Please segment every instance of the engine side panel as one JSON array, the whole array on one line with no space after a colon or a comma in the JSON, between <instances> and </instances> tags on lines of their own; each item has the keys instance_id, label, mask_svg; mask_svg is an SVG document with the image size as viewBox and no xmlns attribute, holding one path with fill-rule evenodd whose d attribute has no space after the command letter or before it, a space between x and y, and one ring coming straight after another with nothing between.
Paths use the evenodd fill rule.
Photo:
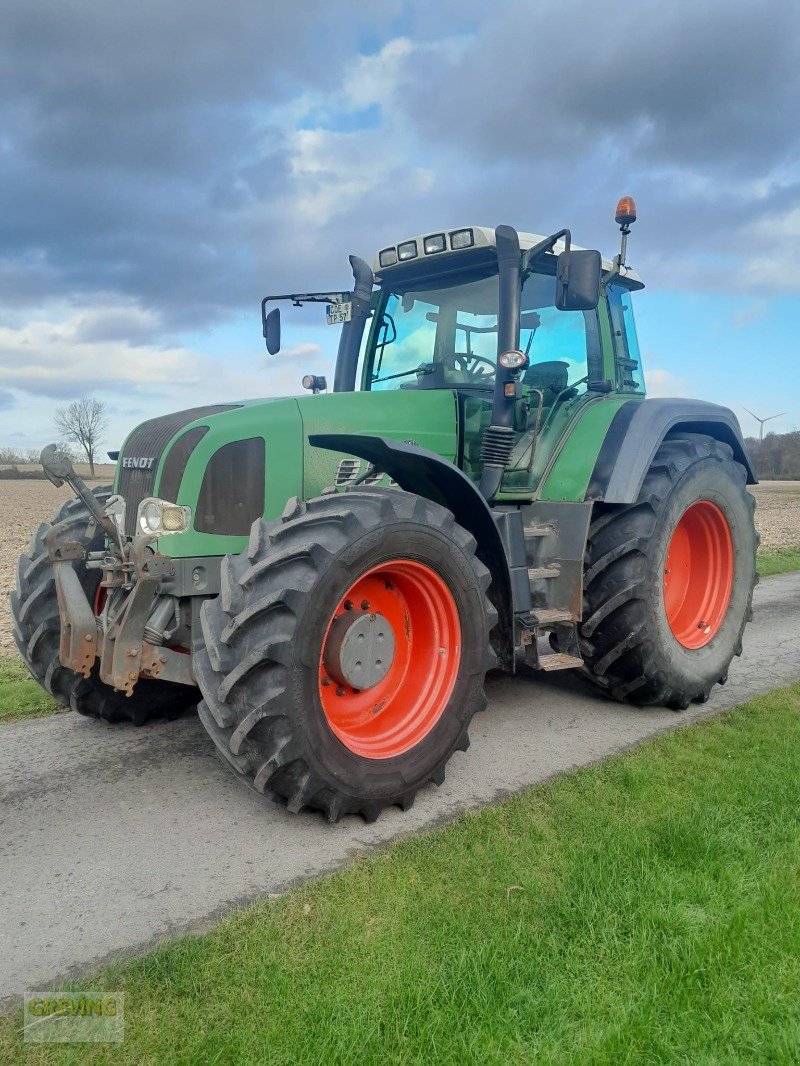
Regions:
<instances>
[{"instance_id":1,"label":"engine side panel","mask_svg":"<svg viewBox=\"0 0 800 1066\"><path fill-rule=\"evenodd\" d=\"M456 397L451 390L398 390L378 392L342 393L301 398L297 400L303 421L304 455L304 498L309 499L320 494L324 488L334 484L342 454L313 447L308 442L308 435L338 433L381 436L402 442L411 442L452 462L456 461L458 448ZM366 461L357 468L362 474L366 469Z\"/></svg>"}]
</instances>

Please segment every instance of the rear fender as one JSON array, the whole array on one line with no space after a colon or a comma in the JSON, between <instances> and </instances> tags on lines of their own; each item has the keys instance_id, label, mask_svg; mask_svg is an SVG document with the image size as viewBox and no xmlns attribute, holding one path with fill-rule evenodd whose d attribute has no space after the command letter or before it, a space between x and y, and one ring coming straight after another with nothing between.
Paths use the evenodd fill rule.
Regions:
<instances>
[{"instance_id":1,"label":"rear fender","mask_svg":"<svg viewBox=\"0 0 800 1066\"><path fill-rule=\"evenodd\" d=\"M746 468L748 484L757 484L757 478L747 453L737 418L728 408L703 401L677 398L654 398L642 400L632 400L620 407L611 423L595 464L587 493L587 499L613 504L630 504L636 500L647 472L659 446L668 435L684 432L706 434L733 448L734 458Z\"/></svg>"}]
</instances>

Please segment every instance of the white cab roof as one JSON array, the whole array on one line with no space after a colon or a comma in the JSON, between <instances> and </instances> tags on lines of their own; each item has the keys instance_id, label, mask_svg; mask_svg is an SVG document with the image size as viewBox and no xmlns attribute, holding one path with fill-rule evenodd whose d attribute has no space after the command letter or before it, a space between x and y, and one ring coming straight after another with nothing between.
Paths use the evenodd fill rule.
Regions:
<instances>
[{"instance_id":1,"label":"white cab roof","mask_svg":"<svg viewBox=\"0 0 800 1066\"><path fill-rule=\"evenodd\" d=\"M474 239L473 247L495 248L495 232L493 228L475 226L451 227L446 232L448 249L425 257L423 251L423 239L443 231L434 231L401 240L395 246L416 240L420 259L434 259L456 255L472 249L460 249L453 252L449 247L449 234L472 228ZM521 251L524 251L547 239L546 235L518 231ZM644 283L637 273L629 267L623 267L620 273L620 279L628 282L637 287L642 287ZM380 267L379 254L373 260L373 271L377 274L392 271L395 267ZM602 261L603 271L609 271L612 267L612 261L603 256ZM556 255L565 249L563 241L557 241L553 250ZM580 246L572 243L570 247L574 250L582 250ZM407 260L395 266L407 266Z\"/></svg>"}]
</instances>

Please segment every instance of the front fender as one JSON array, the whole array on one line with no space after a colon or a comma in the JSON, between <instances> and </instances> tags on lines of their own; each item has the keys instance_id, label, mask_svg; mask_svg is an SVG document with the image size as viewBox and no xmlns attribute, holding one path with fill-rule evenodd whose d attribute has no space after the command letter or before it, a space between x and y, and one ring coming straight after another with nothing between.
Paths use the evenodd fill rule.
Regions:
<instances>
[{"instance_id":1,"label":"front fender","mask_svg":"<svg viewBox=\"0 0 800 1066\"><path fill-rule=\"evenodd\" d=\"M491 510L475 484L454 464L423 448L376 436L334 433L309 435L308 440L312 446L359 456L390 476L401 489L429 499L449 509L454 515L457 522L474 536L478 545L478 555L489 570L492 578L490 597L499 614L498 628L493 635L493 644L502 668L513 671L514 653L511 583L508 560L501 536Z\"/></svg>"}]
</instances>

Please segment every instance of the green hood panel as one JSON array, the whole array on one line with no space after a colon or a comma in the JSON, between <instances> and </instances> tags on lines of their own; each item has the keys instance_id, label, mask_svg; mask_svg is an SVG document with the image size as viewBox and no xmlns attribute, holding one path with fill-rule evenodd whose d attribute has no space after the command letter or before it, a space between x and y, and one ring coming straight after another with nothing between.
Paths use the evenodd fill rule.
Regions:
<instances>
[{"instance_id":1,"label":"green hood panel","mask_svg":"<svg viewBox=\"0 0 800 1066\"><path fill-rule=\"evenodd\" d=\"M176 502L195 509L206 468L217 449L233 441L262 437L265 448L264 516L269 520L280 516L288 499L296 495L310 500L334 483L339 463L343 455L310 447L307 436L314 433L359 433L384 436L416 443L454 462L457 452L457 420L455 395L449 391L393 390L389 392L341 393L246 401L234 409L206 416L183 426L163 452L155 479L156 496L169 449L183 434L203 425L209 428L189 456L181 480ZM160 539L157 550L174 557L217 556L242 550L248 538L189 532ZM244 483L237 488L244 496L249 490Z\"/></svg>"}]
</instances>

